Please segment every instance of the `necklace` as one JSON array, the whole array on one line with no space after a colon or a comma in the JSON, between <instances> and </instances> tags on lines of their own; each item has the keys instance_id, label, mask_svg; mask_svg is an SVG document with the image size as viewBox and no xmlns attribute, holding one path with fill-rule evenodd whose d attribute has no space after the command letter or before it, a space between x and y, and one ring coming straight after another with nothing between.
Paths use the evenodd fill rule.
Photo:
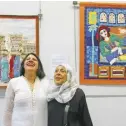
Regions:
<instances>
[{"instance_id":1,"label":"necklace","mask_svg":"<svg viewBox=\"0 0 126 126\"><path fill-rule=\"evenodd\" d=\"M34 90L34 83L30 83L26 77L24 76L23 76L26 81L27 81L28 85L29 88L32 93Z\"/></svg>"},{"instance_id":2,"label":"necklace","mask_svg":"<svg viewBox=\"0 0 126 126\"><path fill-rule=\"evenodd\" d=\"M34 87L33 85L32 87L33 84L28 83L30 89L33 93Z\"/></svg>"}]
</instances>

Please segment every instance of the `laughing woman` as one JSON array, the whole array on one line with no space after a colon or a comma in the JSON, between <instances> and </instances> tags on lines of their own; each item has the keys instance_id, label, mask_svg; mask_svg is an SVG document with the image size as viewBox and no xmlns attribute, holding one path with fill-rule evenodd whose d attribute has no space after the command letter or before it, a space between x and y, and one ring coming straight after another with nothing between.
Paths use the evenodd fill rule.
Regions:
<instances>
[{"instance_id":1,"label":"laughing woman","mask_svg":"<svg viewBox=\"0 0 126 126\"><path fill-rule=\"evenodd\" d=\"M40 59L33 53L29 53L24 59L21 64L21 76L10 80L6 91L6 95L5 100L6 100L5 104L5 108L2 122L2 126L47 126L47 109L46 94L46 90L48 86L48 81L45 77L45 75ZM38 120L38 117L42 118L40 119L42 120Z\"/></svg>"},{"instance_id":2,"label":"laughing woman","mask_svg":"<svg viewBox=\"0 0 126 126\"><path fill-rule=\"evenodd\" d=\"M63 64L65 65L60 65L56 67L54 74L54 82L48 91L47 99L48 101L48 126L87 126L93 126L88 109L84 92L80 89L74 80L71 67L69 65Z\"/></svg>"}]
</instances>

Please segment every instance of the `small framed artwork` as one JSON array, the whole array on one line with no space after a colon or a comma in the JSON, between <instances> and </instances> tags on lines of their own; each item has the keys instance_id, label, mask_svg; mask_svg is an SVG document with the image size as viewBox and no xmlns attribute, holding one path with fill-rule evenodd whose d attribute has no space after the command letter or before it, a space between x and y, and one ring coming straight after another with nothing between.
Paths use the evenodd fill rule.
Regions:
<instances>
[{"instance_id":1,"label":"small framed artwork","mask_svg":"<svg viewBox=\"0 0 126 126\"><path fill-rule=\"evenodd\" d=\"M13 78L20 76L20 64L23 59L28 53L32 52L37 54L38 56L39 54L39 20L38 16L16 16L4 15L0 15L0 88L2 87L6 87L10 79Z\"/></svg>"},{"instance_id":2,"label":"small framed artwork","mask_svg":"<svg viewBox=\"0 0 126 126\"><path fill-rule=\"evenodd\" d=\"M126 5L124 2L123 4L117 3L103 3L84 2L80 3L80 84L90 84L94 85L98 84L103 85L115 85L126 84Z\"/></svg>"}]
</instances>

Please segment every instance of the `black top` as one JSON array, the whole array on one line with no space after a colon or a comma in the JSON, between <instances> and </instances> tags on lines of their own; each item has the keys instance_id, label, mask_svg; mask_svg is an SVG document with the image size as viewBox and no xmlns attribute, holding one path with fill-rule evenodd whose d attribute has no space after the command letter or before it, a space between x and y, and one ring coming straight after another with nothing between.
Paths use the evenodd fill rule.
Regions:
<instances>
[{"instance_id":1,"label":"black top","mask_svg":"<svg viewBox=\"0 0 126 126\"><path fill-rule=\"evenodd\" d=\"M78 88L76 91L76 92L73 98L72 99L69 103L70 106L68 114L68 126L93 126L90 116L87 105L85 95L83 91L81 90L83 89ZM66 104L61 103L57 102L55 99L51 101L48 104L48 126L63 126L64 116L64 111Z\"/></svg>"}]
</instances>

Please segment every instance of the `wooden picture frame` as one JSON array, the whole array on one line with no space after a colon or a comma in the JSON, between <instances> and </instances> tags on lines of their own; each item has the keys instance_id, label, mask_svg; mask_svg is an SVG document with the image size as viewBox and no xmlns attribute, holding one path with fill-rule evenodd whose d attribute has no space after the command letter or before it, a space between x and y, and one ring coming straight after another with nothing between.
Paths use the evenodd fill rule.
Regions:
<instances>
[{"instance_id":1,"label":"wooden picture frame","mask_svg":"<svg viewBox=\"0 0 126 126\"><path fill-rule=\"evenodd\" d=\"M39 17L35 15L33 16L26 16L8 15L0 15L0 88L6 88L9 81L12 78L20 76L20 64L23 59L28 53L32 52L38 55L39 55Z\"/></svg>"},{"instance_id":2,"label":"wooden picture frame","mask_svg":"<svg viewBox=\"0 0 126 126\"><path fill-rule=\"evenodd\" d=\"M80 84L93 85L121 85L126 84L126 5L125 3L119 4L121 3L104 3L94 2L96 3L90 2L81 2L80 5Z\"/></svg>"}]
</instances>

